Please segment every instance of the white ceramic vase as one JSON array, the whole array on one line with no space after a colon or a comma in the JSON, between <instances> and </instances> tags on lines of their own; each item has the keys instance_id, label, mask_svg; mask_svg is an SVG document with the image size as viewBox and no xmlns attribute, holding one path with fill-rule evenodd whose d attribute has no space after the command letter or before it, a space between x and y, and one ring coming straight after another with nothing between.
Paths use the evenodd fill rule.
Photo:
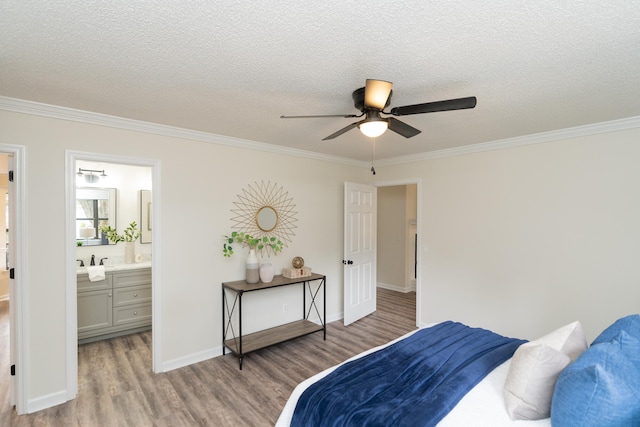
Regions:
<instances>
[{"instance_id":1,"label":"white ceramic vase","mask_svg":"<svg viewBox=\"0 0 640 427\"><path fill-rule=\"evenodd\" d=\"M259 271L259 267L258 260L256 254L255 249L250 249L246 262L246 276L245 281L250 284L254 284L259 282L260 278Z\"/></svg>"},{"instance_id":2,"label":"white ceramic vase","mask_svg":"<svg viewBox=\"0 0 640 427\"><path fill-rule=\"evenodd\" d=\"M130 264L135 262L135 241L131 242L125 242L125 254L124 258L125 264Z\"/></svg>"},{"instance_id":3,"label":"white ceramic vase","mask_svg":"<svg viewBox=\"0 0 640 427\"><path fill-rule=\"evenodd\" d=\"M274 268L272 264L270 263L264 263L260 265L260 278L261 282L265 283L269 283L273 280L274 274Z\"/></svg>"}]
</instances>

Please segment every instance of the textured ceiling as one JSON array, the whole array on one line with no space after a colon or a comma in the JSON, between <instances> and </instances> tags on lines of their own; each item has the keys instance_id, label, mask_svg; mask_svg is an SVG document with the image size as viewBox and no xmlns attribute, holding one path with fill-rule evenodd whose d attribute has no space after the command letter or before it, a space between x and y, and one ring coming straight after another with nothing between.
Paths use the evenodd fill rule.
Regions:
<instances>
[{"instance_id":1,"label":"textured ceiling","mask_svg":"<svg viewBox=\"0 0 640 427\"><path fill-rule=\"evenodd\" d=\"M371 141L355 129L329 142L320 140L355 120L340 118L281 120L281 114L356 114L350 95L370 77L394 82L391 107L475 95L478 102L476 109L405 116L402 120L423 132L410 140L389 131L376 140L377 159L403 156L640 115L640 1L566 1L548 0L435 2L420 0L323 2L302 0L242 1L170 1L3 0L0 5L0 95L279 145L360 160L371 159Z\"/></svg>"}]
</instances>

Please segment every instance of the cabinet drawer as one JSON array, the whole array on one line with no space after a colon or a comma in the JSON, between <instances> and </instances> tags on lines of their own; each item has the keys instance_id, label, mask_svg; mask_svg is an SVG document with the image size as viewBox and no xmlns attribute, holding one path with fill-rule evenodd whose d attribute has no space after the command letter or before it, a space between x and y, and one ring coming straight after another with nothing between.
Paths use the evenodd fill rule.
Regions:
<instances>
[{"instance_id":1,"label":"cabinet drawer","mask_svg":"<svg viewBox=\"0 0 640 427\"><path fill-rule=\"evenodd\" d=\"M105 280L97 281L93 282L88 279L88 274L77 275L77 292L90 291L103 290L112 289L112 277L110 274L106 274Z\"/></svg>"},{"instance_id":2,"label":"cabinet drawer","mask_svg":"<svg viewBox=\"0 0 640 427\"><path fill-rule=\"evenodd\" d=\"M151 303L144 303L146 304L126 305L128 306L114 308L113 313L113 322L114 326L117 326L129 324L151 324L151 320L152 308Z\"/></svg>"},{"instance_id":3,"label":"cabinet drawer","mask_svg":"<svg viewBox=\"0 0 640 427\"><path fill-rule=\"evenodd\" d=\"M152 280L151 269L146 267L145 269L125 271L118 271L112 273L113 281L113 287L123 287L145 285L151 285Z\"/></svg>"},{"instance_id":4,"label":"cabinet drawer","mask_svg":"<svg viewBox=\"0 0 640 427\"><path fill-rule=\"evenodd\" d=\"M141 286L134 286L123 288L114 288L114 302L113 300L114 307L117 307L131 304L146 303L151 303L152 290L150 285L143 285Z\"/></svg>"}]
</instances>

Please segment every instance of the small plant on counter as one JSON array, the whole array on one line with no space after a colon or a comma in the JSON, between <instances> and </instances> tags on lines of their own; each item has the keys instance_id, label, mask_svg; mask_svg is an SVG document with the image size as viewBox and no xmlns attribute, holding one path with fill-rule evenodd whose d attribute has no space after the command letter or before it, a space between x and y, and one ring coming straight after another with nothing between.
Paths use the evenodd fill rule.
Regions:
<instances>
[{"instance_id":1,"label":"small plant on counter","mask_svg":"<svg viewBox=\"0 0 640 427\"><path fill-rule=\"evenodd\" d=\"M275 237L270 237L264 236L261 238L257 238L252 236L247 233L233 231L230 236L225 235L224 237L225 241L223 245L223 255L226 257L230 257L234 253L232 245L237 244L241 245L243 247L247 246L251 249L256 249L260 251L266 248L269 248L276 254L283 249L283 243Z\"/></svg>"},{"instance_id":2,"label":"small plant on counter","mask_svg":"<svg viewBox=\"0 0 640 427\"><path fill-rule=\"evenodd\" d=\"M126 242L134 242L140 237L141 233L138 229L135 221L132 221L129 225L124 231L122 235L118 234L116 230L109 225L101 226L100 231L104 233L108 240L116 244L121 241Z\"/></svg>"}]
</instances>

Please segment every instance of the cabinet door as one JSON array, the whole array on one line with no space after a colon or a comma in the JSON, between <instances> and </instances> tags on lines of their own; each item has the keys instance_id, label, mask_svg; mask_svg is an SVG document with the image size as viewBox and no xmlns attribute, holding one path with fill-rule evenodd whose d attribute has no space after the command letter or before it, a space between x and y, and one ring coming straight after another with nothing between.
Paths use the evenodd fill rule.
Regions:
<instances>
[{"instance_id":1,"label":"cabinet door","mask_svg":"<svg viewBox=\"0 0 640 427\"><path fill-rule=\"evenodd\" d=\"M78 299L77 303L78 311L78 330L79 336L84 337L89 336L91 331L99 330L103 328L112 326L113 322L112 297L112 290L101 290L99 291L90 291L78 293Z\"/></svg>"}]
</instances>

